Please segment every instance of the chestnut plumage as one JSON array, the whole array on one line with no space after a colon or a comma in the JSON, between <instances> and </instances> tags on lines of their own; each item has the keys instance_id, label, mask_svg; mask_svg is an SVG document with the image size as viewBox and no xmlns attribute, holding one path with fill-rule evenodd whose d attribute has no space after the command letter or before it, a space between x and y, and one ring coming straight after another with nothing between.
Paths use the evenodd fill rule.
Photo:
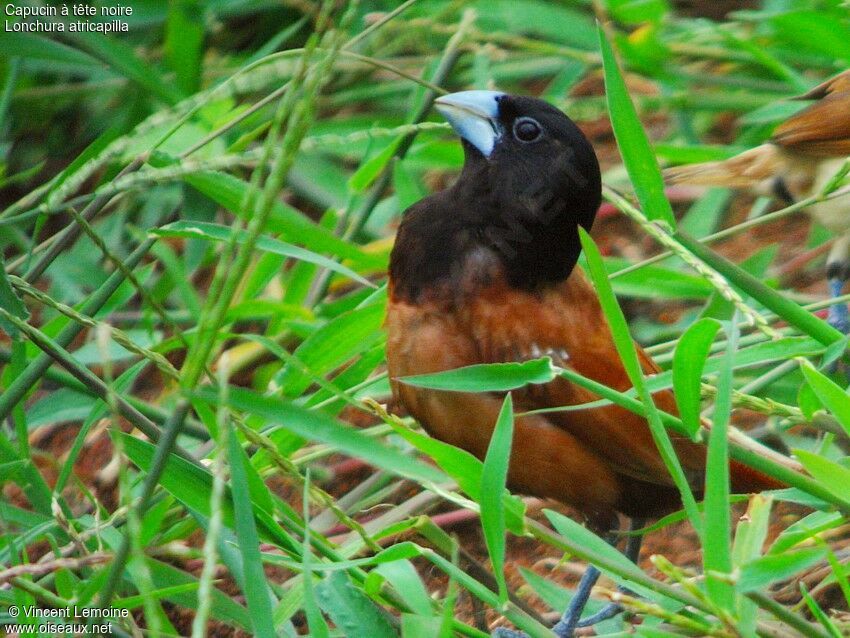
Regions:
<instances>
[{"instance_id":1,"label":"chestnut plumage","mask_svg":"<svg viewBox=\"0 0 850 638\"><path fill-rule=\"evenodd\" d=\"M484 458L503 398L495 394L439 391L407 385L399 378L478 364L525 360L548 354L560 365L623 392L631 386L595 292L576 263L580 254L579 227L590 230L601 198L600 170L592 146L574 123L559 110L540 100L486 91L472 91L439 98L437 106L464 140L465 164L454 185L413 205L404 215L391 256L389 286L387 359L394 397L435 437ZM615 405L516 417L508 476L509 487L521 493L554 499L582 510L597 530L610 528L618 511L633 518L654 517L680 507L678 493L643 418ZM550 383L513 392L516 412L591 403L600 397L559 377ZM581 611L599 572L589 569L570 608L553 630L563 638L572 636L574 628L618 611L611 607L605 614L580 621ZM706 448L682 437L673 436L675 450L695 490L700 493L705 471ZM780 486L777 482L740 464L731 464L732 487L741 493ZM657 392L654 399L663 410L676 414L676 407L670 391ZM645 374L659 371L653 361L639 349ZM516 636L516 632L503 630L500 636ZM630 545L633 554L639 550L639 542Z\"/></svg>"}]
</instances>

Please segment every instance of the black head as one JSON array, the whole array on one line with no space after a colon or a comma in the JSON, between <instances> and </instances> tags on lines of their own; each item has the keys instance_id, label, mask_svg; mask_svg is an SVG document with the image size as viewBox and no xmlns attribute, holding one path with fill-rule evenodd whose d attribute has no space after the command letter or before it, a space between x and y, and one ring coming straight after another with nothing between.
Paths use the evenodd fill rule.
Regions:
<instances>
[{"instance_id":1,"label":"black head","mask_svg":"<svg viewBox=\"0 0 850 638\"><path fill-rule=\"evenodd\" d=\"M573 269L580 253L578 226L590 229L601 200L601 178L595 151L577 126L561 111L542 100L490 91L467 91L440 97L434 105L462 138L465 154L464 168L457 182L449 189L430 197L408 211L399 236L410 248L414 238L423 255L431 253L428 262L416 266L410 262L404 270L417 279L456 278L457 268L463 268L469 256L489 252L498 258L511 285L529 290L565 279ZM403 260L404 247L397 245L393 260ZM414 290L430 282L419 281Z\"/></svg>"},{"instance_id":2,"label":"black head","mask_svg":"<svg viewBox=\"0 0 850 638\"><path fill-rule=\"evenodd\" d=\"M541 212L548 207L567 208L574 224L590 229L601 199L601 178L596 154L585 136L572 120L557 108L542 100L490 91L467 91L440 97L435 106L463 139L466 157L461 184L474 175L480 186L486 181L488 190L501 201L494 202L508 210L518 202Z\"/></svg>"}]
</instances>

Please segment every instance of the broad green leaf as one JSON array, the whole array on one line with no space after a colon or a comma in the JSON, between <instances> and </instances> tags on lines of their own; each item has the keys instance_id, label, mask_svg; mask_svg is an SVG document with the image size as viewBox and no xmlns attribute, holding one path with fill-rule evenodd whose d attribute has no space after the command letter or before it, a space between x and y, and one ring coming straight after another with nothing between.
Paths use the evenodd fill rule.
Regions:
<instances>
[{"instance_id":1,"label":"broad green leaf","mask_svg":"<svg viewBox=\"0 0 850 638\"><path fill-rule=\"evenodd\" d=\"M513 432L513 405L511 395L507 393L501 409L490 441L482 470L480 500L480 514L484 536L499 589L500 602L504 603L509 599L504 569L506 545L505 513L503 495L505 491L510 458Z\"/></svg>"},{"instance_id":2,"label":"broad green leaf","mask_svg":"<svg viewBox=\"0 0 850 638\"><path fill-rule=\"evenodd\" d=\"M802 360L801 369L808 384L826 409L835 417L850 436L850 396L839 386L826 376L817 370L808 362L808 361Z\"/></svg>"},{"instance_id":3,"label":"broad green leaf","mask_svg":"<svg viewBox=\"0 0 850 638\"><path fill-rule=\"evenodd\" d=\"M468 392L504 392L522 387L529 384L540 384L550 382L557 376L550 357L545 357L521 362L482 364L473 365L437 373L402 377L398 379L405 384L432 389Z\"/></svg>"},{"instance_id":4,"label":"broad green leaf","mask_svg":"<svg viewBox=\"0 0 850 638\"><path fill-rule=\"evenodd\" d=\"M648 219L666 222L671 228L675 228L675 219L669 202L664 192L664 184L659 166L630 97L624 80L621 73L612 47L601 24L598 28L599 42L602 54L607 102L615 137L628 173L643 211Z\"/></svg>"},{"instance_id":5,"label":"broad green leaf","mask_svg":"<svg viewBox=\"0 0 850 638\"><path fill-rule=\"evenodd\" d=\"M810 474L814 477L829 491L839 497L845 499L850 498L850 469L844 466L829 460L824 457L805 450L795 449L794 454Z\"/></svg>"},{"instance_id":6,"label":"broad green leaf","mask_svg":"<svg viewBox=\"0 0 850 638\"><path fill-rule=\"evenodd\" d=\"M344 572L335 571L315 585L316 596L323 611L333 620L337 627L343 627L348 636L366 636L377 638L396 638L397 634L385 616L367 596L359 588L355 586Z\"/></svg>"},{"instance_id":7,"label":"broad green leaf","mask_svg":"<svg viewBox=\"0 0 850 638\"><path fill-rule=\"evenodd\" d=\"M678 341L674 355L672 373L674 394L683 424L693 437L701 426L700 412L701 404L701 379L709 351L721 324L714 319L702 319L688 328Z\"/></svg>"},{"instance_id":8,"label":"broad green leaf","mask_svg":"<svg viewBox=\"0 0 850 638\"><path fill-rule=\"evenodd\" d=\"M738 592L744 593L761 589L774 582L787 579L823 559L826 554L826 548L807 548L788 553L767 555L751 561L743 566L737 584Z\"/></svg>"},{"instance_id":9,"label":"broad green leaf","mask_svg":"<svg viewBox=\"0 0 850 638\"><path fill-rule=\"evenodd\" d=\"M348 277L372 288L377 288L374 284L350 269L333 260L311 251L267 236L260 236L256 242L256 248L262 251L286 257L297 259L318 265ZM192 221L177 221L160 228L149 231L150 235L160 237L170 237L199 238L216 241L230 241L234 236L237 243L242 244L247 241L248 235L246 229L236 233L229 227L211 223Z\"/></svg>"}]
</instances>

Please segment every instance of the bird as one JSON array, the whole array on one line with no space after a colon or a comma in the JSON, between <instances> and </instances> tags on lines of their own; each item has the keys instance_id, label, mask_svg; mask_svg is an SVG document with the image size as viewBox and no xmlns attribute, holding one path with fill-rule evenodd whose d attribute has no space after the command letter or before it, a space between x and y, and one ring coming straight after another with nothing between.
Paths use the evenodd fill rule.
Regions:
<instances>
[{"instance_id":1,"label":"bird","mask_svg":"<svg viewBox=\"0 0 850 638\"><path fill-rule=\"evenodd\" d=\"M581 250L579 227L590 231L601 202L601 174L595 150L576 124L559 109L538 98L474 89L440 96L434 104L460 138L464 153L464 166L454 184L417 202L403 213L389 263L387 317L387 366L395 402L415 418L431 436L484 458L503 400L503 395L428 389L405 383L403 378L480 364L522 361L549 355L553 362L622 392L631 387L595 290L577 263ZM618 529L618 513L631 518L633 530L647 518L657 517L680 508L680 497L656 447L645 419L614 404L580 410L516 415L507 481L512 491L562 502L579 510L593 529L601 532ZM515 412L591 403L600 397L560 377L550 382L513 391ZM586 571L573 600L553 629L560 638L570 638L575 630L616 614L620 609L613 605L589 618L580 617L599 572L591 567ZM671 433L676 453L690 482L698 494L705 475L706 447ZM730 471L732 489L741 493L783 487L774 480L734 461ZM673 392L666 390L653 395L658 408L677 415ZM659 373L658 366L637 347L644 374ZM631 559L637 560L641 536L625 548ZM523 634L499 628L501 638Z\"/></svg>"},{"instance_id":2,"label":"bird","mask_svg":"<svg viewBox=\"0 0 850 638\"><path fill-rule=\"evenodd\" d=\"M850 69L825 81L793 100L809 100L814 101L777 126L772 136L766 143L725 160L678 166L664 171L667 183L730 187L749 190L759 195L772 196L789 205L819 193L842 168L850 151ZM807 205L807 213L837 236L827 258L826 268L831 298L839 297L850 274L850 196L844 195ZM850 321L846 304L832 304L827 321L843 333L850 331Z\"/></svg>"}]
</instances>

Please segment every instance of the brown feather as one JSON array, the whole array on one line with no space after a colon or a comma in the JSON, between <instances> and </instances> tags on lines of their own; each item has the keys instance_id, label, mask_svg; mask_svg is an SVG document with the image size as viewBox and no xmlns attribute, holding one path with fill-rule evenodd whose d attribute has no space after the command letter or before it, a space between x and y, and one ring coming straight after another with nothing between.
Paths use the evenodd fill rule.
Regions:
<instances>
[{"instance_id":1,"label":"brown feather","mask_svg":"<svg viewBox=\"0 0 850 638\"><path fill-rule=\"evenodd\" d=\"M847 70L829 79L818 85L804 94L797 96L791 99L798 100L816 100L821 99L830 94L841 92L850 92L850 70Z\"/></svg>"},{"instance_id":2,"label":"brown feather","mask_svg":"<svg viewBox=\"0 0 850 638\"><path fill-rule=\"evenodd\" d=\"M499 396L427 390L404 384L398 377L435 372L473 364L518 360L530 357L533 349L568 352L567 365L581 374L621 391L632 387L613 344L611 334L594 290L577 267L566 281L541 291L519 291L508 286L500 275L490 275L488 284L458 304L434 300L419 305L391 296L387 318L389 371L396 398L436 437L484 458L501 402ZM508 483L517 491L569 503L599 521L617 511L633 516L653 516L675 509L679 498L644 419L615 405L584 410L517 417ZM584 404L599 399L594 394L560 378L544 386L533 386L515 393L516 411ZM693 486L699 491L705 471L705 447L674 435L674 447ZM778 483L736 464L731 472L734 487L749 490L778 487ZM659 407L676 415L673 393L665 390L654 395ZM645 372L651 375L659 370L643 350L639 351Z\"/></svg>"},{"instance_id":3,"label":"brown feather","mask_svg":"<svg viewBox=\"0 0 850 638\"><path fill-rule=\"evenodd\" d=\"M850 154L850 86L845 88L828 92L819 100L788 119L775 130L772 141L786 150L803 155L815 157L836 157ZM843 84L850 84L850 80L844 80Z\"/></svg>"}]
</instances>

